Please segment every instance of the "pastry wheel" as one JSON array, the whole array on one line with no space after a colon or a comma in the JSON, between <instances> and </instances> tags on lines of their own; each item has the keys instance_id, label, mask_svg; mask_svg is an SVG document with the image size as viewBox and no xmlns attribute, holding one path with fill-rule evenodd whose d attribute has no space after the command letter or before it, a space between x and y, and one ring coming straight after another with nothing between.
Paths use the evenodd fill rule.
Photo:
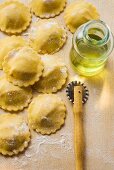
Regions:
<instances>
[{"instance_id":1,"label":"pastry wheel","mask_svg":"<svg viewBox=\"0 0 114 170\"><path fill-rule=\"evenodd\" d=\"M75 81L72 82L67 85L66 91L68 99L72 102L73 102L73 106L74 120L75 121L74 126L75 124L74 133L74 141L76 161L76 170L83 170L84 168L84 138L83 121L83 109L82 109L84 102L85 104L88 99L89 93L89 92L87 88L83 83Z\"/></svg>"}]
</instances>

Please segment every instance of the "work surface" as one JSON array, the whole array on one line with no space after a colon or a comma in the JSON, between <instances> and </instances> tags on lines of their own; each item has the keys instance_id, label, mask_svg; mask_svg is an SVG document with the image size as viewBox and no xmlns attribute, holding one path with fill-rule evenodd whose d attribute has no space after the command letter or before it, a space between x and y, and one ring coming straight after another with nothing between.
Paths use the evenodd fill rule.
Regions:
<instances>
[{"instance_id":1,"label":"work surface","mask_svg":"<svg viewBox=\"0 0 114 170\"><path fill-rule=\"evenodd\" d=\"M84 107L84 128L86 145L85 160L85 170L114 170L114 51L110 56L109 61L104 71L100 74L94 77L90 78L86 78L78 76L71 68L69 60L69 52L71 47L72 41L72 35L68 30L68 39L66 44L62 50L55 54L59 57L63 59L67 66L69 71L69 81L73 79L80 80L85 83L88 87L90 94L89 99L87 103ZM50 136L45 136L32 132L32 139L30 144L27 150L23 153L16 156L10 158L0 155L0 170L74 170L75 168L73 136L74 132L73 131L74 124L73 120L72 105L68 100L65 93L65 88L62 91L58 93L65 102L67 107L67 115L64 127L59 131L55 134ZM103 20L109 25L114 34L114 0L87 0L94 4L100 12L101 18ZM64 25L63 13L56 18L60 23ZM26 109L22 114L26 115ZM24 0L27 5L28 0ZM1 32L0 37L4 36Z\"/></svg>"}]
</instances>

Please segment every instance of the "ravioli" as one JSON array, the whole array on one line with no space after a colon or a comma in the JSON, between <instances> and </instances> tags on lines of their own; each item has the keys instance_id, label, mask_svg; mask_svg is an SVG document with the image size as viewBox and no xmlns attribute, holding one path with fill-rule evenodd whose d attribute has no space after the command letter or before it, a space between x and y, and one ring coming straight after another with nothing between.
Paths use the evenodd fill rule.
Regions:
<instances>
[{"instance_id":1,"label":"ravioli","mask_svg":"<svg viewBox=\"0 0 114 170\"><path fill-rule=\"evenodd\" d=\"M20 88L22 87L15 86L11 83L7 81L6 77L4 75L0 77L0 107L5 110L11 111L15 111L22 110L25 108L23 107L27 107L31 100L32 96L32 91L30 87L24 88Z\"/></svg>"},{"instance_id":2,"label":"ravioli","mask_svg":"<svg viewBox=\"0 0 114 170\"><path fill-rule=\"evenodd\" d=\"M11 50L8 54L4 59L3 65L3 69L6 74L8 81L12 82L15 85L17 85L21 87L23 86L26 87L30 85L32 85L37 81L38 81L40 77L42 74L43 69L43 65L40 56L37 54L38 53L31 48L29 47L20 47L22 48Z\"/></svg>"},{"instance_id":3,"label":"ravioli","mask_svg":"<svg viewBox=\"0 0 114 170\"><path fill-rule=\"evenodd\" d=\"M64 123L64 122L66 115L66 108L63 102L59 97L54 94L42 94L44 95L39 95L35 98L34 98L32 102L29 106L28 111L28 120L31 127L33 129L42 134L46 134L48 135L52 133L54 133L61 128L61 127Z\"/></svg>"},{"instance_id":4,"label":"ravioli","mask_svg":"<svg viewBox=\"0 0 114 170\"><path fill-rule=\"evenodd\" d=\"M39 16L41 18L48 18L55 17L55 16L60 14L64 9L66 5L66 0L31 0L31 3L30 4L32 12L37 16Z\"/></svg>"},{"instance_id":5,"label":"ravioli","mask_svg":"<svg viewBox=\"0 0 114 170\"><path fill-rule=\"evenodd\" d=\"M26 30L29 25L30 25L31 19L31 14L29 8L27 7L22 3L16 0L9 0L7 1L6 1L0 4L0 27L1 31L5 32L9 34L15 34L20 33L25 30Z\"/></svg>"},{"instance_id":6,"label":"ravioli","mask_svg":"<svg viewBox=\"0 0 114 170\"><path fill-rule=\"evenodd\" d=\"M98 17L100 17L98 12L97 10L92 4L85 1L77 1L72 3L66 8L64 16L65 22L69 30L73 33L74 33L79 26L91 20L96 20L100 18Z\"/></svg>"},{"instance_id":7,"label":"ravioli","mask_svg":"<svg viewBox=\"0 0 114 170\"><path fill-rule=\"evenodd\" d=\"M26 123L23 119L22 116L14 114L6 113L8 114L0 114L0 153L4 154L2 155L6 155L10 156L18 154L20 152L21 152L27 147L30 140L30 133L29 128Z\"/></svg>"},{"instance_id":8,"label":"ravioli","mask_svg":"<svg viewBox=\"0 0 114 170\"><path fill-rule=\"evenodd\" d=\"M24 46L28 45L27 44L27 42L20 36L10 36L12 37L7 37L0 39L0 69L2 69L2 64L4 60L4 58L11 50Z\"/></svg>"},{"instance_id":9,"label":"ravioli","mask_svg":"<svg viewBox=\"0 0 114 170\"><path fill-rule=\"evenodd\" d=\"M30 34L30 46L38 52L38 53L43 54L52 54L60 50L65 43L66 41L66 36L67 38L66 32L63 26L60 26L54 19L51 19L47 20L41 20L37 22L34 23L31 29Z\"/></svg>"},{"instance_id":10,"label":"ravioli","mask_svg":"<svg viewBox=\"0 0 114 170\"><path fill-rule=\"evenodd\" d=\"M51 93L56 92L61 89L66 82L67 77L68 75L67 71L67 67L65 65L62 61L58 59L58 56L46 55L41 57L44 67L44 71L42 76L40 80L34 84L34 88L39 92L46 93Z\"/></svg>"}]
</instances>

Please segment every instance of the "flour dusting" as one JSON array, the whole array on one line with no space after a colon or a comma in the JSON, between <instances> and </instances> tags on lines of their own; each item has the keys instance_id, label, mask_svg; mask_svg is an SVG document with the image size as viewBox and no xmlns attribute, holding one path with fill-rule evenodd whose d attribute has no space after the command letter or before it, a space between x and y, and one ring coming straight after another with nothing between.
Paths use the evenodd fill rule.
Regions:
<instances>
[{"instance_id":1,"label":"flour dusting","mask_svg":"<svg viewBox=\"0 0 114 170\"><path fill-rule=\"evenodd\" d=\"M57 138L53 138L50 136L46 136L38 135L36 138L32 139L31 144L27 150L26 150L24 154L19 157L15 157L13 162L14 166L18 168L19 170L23 170L24 168L24 167L28 166L28 163L33 162L38 164L40 160L41 157L46 157L44 156L49 155L49 157L53 157L53 159L61 159L61 154L63 154L67 153L71 151L73 146L72 139L72 134L62 134ZM49 148L47 150L47 147L50 147L50 151L49 153ZM54 149L57 148L57 150ZM59 149L59 153L58 151Z\"/></svg>"}]
</instances>

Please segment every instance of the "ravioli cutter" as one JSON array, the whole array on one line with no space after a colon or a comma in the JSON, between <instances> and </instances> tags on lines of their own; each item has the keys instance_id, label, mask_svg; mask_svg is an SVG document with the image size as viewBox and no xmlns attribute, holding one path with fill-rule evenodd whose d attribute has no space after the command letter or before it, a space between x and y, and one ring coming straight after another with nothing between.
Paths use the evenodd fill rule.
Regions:
<instances>
[{"instance_id":1,"label":"ravioli cutter","mask_svg":"<svg viewBox=\"0 0 114 170\"><path fill-rule=\"evenodd\" d=\"M74 131L74 138L75 154L76 166L76 170L84 170L84 155L85 145L84 138L83 121L83 104L85 104L88 99L89 95L89 92L87 88L83 83L77 81L73 81L67 85L66 89L66 93L68 98L73 104L74 121L74 126L75 124Z\"/></svg>"}]
</instances>

